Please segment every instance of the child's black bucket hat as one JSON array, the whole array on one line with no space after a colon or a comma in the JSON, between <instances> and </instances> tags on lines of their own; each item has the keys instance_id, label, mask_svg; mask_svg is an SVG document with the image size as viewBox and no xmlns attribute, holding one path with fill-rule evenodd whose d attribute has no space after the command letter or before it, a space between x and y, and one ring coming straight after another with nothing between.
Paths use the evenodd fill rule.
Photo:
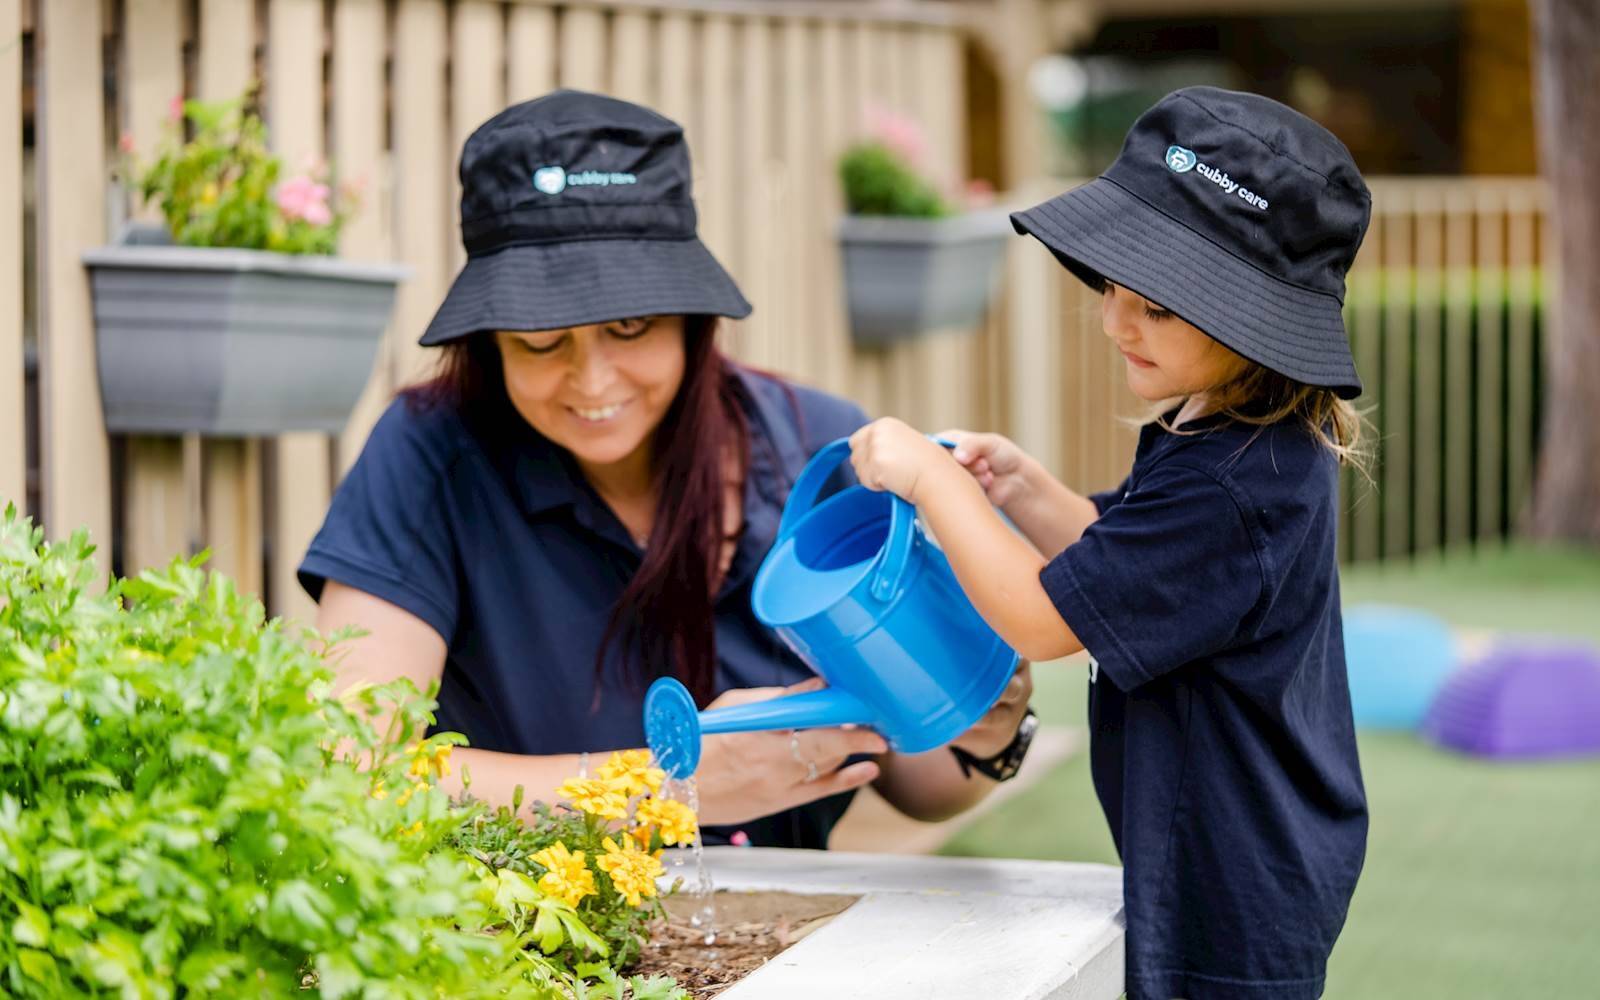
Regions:
<instances>
[{"instance_id":1,"label":"child's black bucket hat","mask_svg":"<svg viewBox=\"0 0 1600 1000\"><path fill-rule=\"evenodd\" d=\"M1164 307L1246 358L1300 382L1332 389L1346 399L1361 394L1342 314L1346 275L1367 228L1371 209L1369 193L1346 147L1322 126L1278 102L1252 94L1196 86L1171 93L1136 120L1116 161L1097 179L1011 217L1017 232L1036 236L1075 274L1094 285L1101 276Z\"/></svg>"},{"instance_id":2,"label":"child's black bucket hat","mask_svg":"<svg viewBox=\"0 0 1600 1000\"><path fill-rule=\"evenodd\" d=\"M461 232L468 259L419 343L437 345L481 331L558 329L649 315L704 314L743 318L752 310L729 275L697 237L689 156L681 126L647 108L600 95L564 89L505 109L479 127L465 142L460 158Z\"/></svg>"}]
</instances>

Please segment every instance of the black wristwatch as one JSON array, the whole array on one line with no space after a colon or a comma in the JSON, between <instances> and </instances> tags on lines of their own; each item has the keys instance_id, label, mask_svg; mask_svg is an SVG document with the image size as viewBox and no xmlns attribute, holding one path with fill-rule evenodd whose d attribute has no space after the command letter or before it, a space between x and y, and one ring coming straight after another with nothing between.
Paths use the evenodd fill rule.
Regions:
<instances>
[{"instance_id":1,"label":"black wristwatch","mask_svg":"<svg viewBox=\"0 0 1600 1000\"><path fill-rule=\"evenodd\" d=\"M998 782L1007 781L1016 775L1027 752L1038 726L1038 718L1030 706L1026 711L1011 742L997 754L982 760L955 745L949 748L961 767L964 776L969 777L973 769Z\"/></svg>"}]
</instances>

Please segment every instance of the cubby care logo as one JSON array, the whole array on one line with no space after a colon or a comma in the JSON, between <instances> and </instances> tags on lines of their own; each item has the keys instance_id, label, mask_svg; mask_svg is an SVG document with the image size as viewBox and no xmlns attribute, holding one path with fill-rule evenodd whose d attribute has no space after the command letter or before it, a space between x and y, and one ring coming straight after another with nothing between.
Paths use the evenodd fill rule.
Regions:
<instances>
[{"instance_id":1,"label":"cubby care logo","mask_svg":"<svg viewBox=\"0 0 1600 1000\"><path fill-rule=\"evenodd\" d=\"M1192 170L1213 183L1226 194L1236 196L1251 206L1263 211L1269 208L1268 200L1252 192L1230 177L1226 172L1199 161L1196 153L1184 147L1173 145L1166 151L1165 162L1173 172L1181 174Z\"/></svg>"},{"instance_id":2,"label":"cubby care logo","mask_svg":"<svg viewBox=\"0 0 1600 1000\"><path fill-rule=\"evenodd\" d=\"M564 168L556 164L539 168L534 172L533 183L536 189L550 196L559 195L569 187L588 186L602 187L632 185L637 183L637 175L630 173L587 170L570 173Z\"/></svg>"}]
</instances>

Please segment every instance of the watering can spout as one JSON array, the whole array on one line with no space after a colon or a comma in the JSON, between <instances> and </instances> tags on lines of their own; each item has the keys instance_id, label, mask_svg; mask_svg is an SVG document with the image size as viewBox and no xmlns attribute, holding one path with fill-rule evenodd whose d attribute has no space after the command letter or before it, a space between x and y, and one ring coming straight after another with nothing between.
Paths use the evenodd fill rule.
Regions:
<instances>
[{"instance_id":1,"label":"watering can spout","mask_svg":"<svg viewBox=\"0 0 1600 1000\"><path fill-rule=\"evenodd\" d=\"M694 772L699 762L702 736L724 733L869 724L877 717L871 708L857 696L840 689L830 688L699 712L686 688L673 678L661 678L652 684L645 701L646 740L659 765L673 778L684 779Z\"/></svg>"}]
</instances>

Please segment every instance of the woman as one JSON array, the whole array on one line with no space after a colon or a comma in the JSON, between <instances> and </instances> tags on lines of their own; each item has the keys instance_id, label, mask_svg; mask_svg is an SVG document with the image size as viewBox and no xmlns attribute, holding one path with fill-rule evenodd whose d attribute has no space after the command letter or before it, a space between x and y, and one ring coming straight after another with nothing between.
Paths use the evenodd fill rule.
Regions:
<instances>
[{"instance_id":1,"label":"woman","mask_svg":"<svg viewBox=\"0 0 1600 1000\"><path fill-rule=\"evenodd\" d=\"M855 405L736 367L715 349L717 317L744 317L751 307L696 236L688 156L680 127L647 109L596 95L563 91L500 112L467 139L460 163L462 235L469 259L420 343L443 347L439 376L402 393L377 424L299 569L302 583L319 604L318 628L360 627L340 666L341 680L440 682L437 727L465 733L472 746L457 753L478 797L508 803L517 784L542 800L583 766L582 754L642 746L642 695L651 678L673 673L705 706L763 699L818 682L750 611L750 580L771 544L787 490L811 453L866 422ZM720 843L739 829L757 845L822 847L855 788L870 782L908 816L939 819L976 803L994 784L968 764L1017 756L1030 680L1024 667L999 705L947 751L898 756L866 728L708 736L697 779L707 843Z\"/></svg>"}]
</instances>

